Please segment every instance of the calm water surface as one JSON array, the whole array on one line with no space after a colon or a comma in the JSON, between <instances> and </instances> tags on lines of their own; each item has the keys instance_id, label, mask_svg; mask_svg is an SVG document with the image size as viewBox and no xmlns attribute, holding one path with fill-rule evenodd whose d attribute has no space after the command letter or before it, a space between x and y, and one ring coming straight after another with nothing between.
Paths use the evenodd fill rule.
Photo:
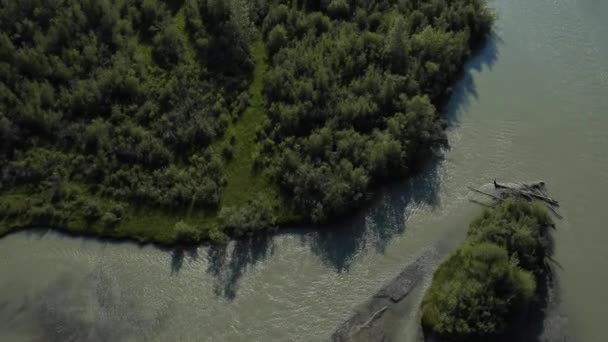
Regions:
<instances>
[{"instance_id":1,"label":"calm water surface","mask_svg":"<svg viewBox=\"0 0 608 342\"><path fill-rule=\"evenodd\" d=\"M426 247L439 245L447 253L462 241L468 221L478 208L468 203L468 186L476 186L496 178L500 180L547 180L553 195L561 200L564 217L555 233L559 285L553 310L545 322L544 339L561 342L566 333L571 341L608 341L605 315L608 299L605 288L608 280L608 211L604 195L608 194L608 2L602 0L501 0L494 2L499 17L492 42L470 63L464 80L459 84L449 110L451 148L443 160L428 167L420 177L385 190L373 206L331 231L291 230L274 237L232 244L226 248L201 248L179 252L61 236L53 232L37 231L16 234L0 240L0 341L318 341L327 339L337 325L359 304ZM394 329L399 340L414 340L417 320L414 314Z\"/></svg>"}]
</instances>

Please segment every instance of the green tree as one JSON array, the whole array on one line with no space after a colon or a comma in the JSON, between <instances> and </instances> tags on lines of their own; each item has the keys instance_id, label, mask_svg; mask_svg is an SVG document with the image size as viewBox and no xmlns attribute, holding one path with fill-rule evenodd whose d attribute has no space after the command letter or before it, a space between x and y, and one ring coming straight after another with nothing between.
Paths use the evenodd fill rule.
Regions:
<instances>
[{"instance_id":1,"label":"green tree","mask_svg":"<svg viewBox=\"0 0 608 342\"><path fill-rule=\"evenodd\" d=\"M396 73L404 73L406 70L409 55L407 37L407 26L405 20L399 15L394 21L386 37L385 49L392 71Z\"/></svg>"},{"instance_id":2,"label":"green tree","mask_svg":"<svg viewBox=\"0 0 608 342\"><path fill-rule=\"evenodd\" d=\"M154 55L160 64L166 67L173 66L179 63L183 57L185 49L181 34L173 22L167 22L153 38Z\"/></svg>"},{"instance_id":3,"label":"green tree","mask_svg":"<svg viewBox=\"0 0 608 342\"><path fill-rule=\"evenodd\" d=\"M288 40L288 35L287 31L283 25L276 25L270 32L266 44L267 49L270 56L272 56L278 52L282 48L287 44Z\"/></svg>"}]
</instances>

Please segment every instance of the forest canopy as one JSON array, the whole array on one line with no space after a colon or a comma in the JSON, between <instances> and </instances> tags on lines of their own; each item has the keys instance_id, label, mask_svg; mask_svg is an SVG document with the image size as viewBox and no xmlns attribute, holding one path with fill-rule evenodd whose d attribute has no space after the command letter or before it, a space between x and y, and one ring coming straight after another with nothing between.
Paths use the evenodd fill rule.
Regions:
<instances>
[{"instance_id":1,"label":"forest canopy","mask_svg":"<svg viewBox=\"0 0 608 342\"><path fill-rule=\"evenodd\" d=\"M470 52L488 33L493 18L484 0L314 0L80 0L0 1L0 234L20 226L51 225L79 232L160 242L180 240L223 239L226 234L247 234L281 222L295 219L322 223L345 214L367 200L373 186L409 174L420 160L447 143L439 111Z\"/></svg>"}]
</instances>

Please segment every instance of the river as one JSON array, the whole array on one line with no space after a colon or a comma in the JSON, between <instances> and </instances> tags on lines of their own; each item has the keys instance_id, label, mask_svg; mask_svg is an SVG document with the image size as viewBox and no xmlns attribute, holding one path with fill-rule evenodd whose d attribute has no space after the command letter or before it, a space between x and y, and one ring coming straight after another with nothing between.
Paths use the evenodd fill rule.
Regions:
<instances>
[{"instance_id":1,"label":"river","mask_svg":"<svg viewBox=\"0 0 608 342\"><path fill-rule=\"evenodd\" d=\"M467 201L470 196L467 186L477 186L492 180L546 180L552 195L561 201L563 217L554 233L558 283L553 307L544 324L544 338L553 341L608 341L605 312L608 302L605 283L608 279L608 214L605 197L608 192L608 1L600 0L500 0L493 2L499 16L491 42L469 63L448 109L450 147L442 160L430 164L417 178L385 188L371 206L337 227L286 229L274 236L251 242L235 242L224 248L201 248L183 251L162 250L155 247L71 237L40 229L14 234L0 240L0 341L319 341L327 339L339 323L358 305L429 246L439 246L443 254L452 250L463 240L467 224L478 208ZM417 317L404 317L402 325L394 327L399 340L415 340Z\"/></svg>"}]
</instances>

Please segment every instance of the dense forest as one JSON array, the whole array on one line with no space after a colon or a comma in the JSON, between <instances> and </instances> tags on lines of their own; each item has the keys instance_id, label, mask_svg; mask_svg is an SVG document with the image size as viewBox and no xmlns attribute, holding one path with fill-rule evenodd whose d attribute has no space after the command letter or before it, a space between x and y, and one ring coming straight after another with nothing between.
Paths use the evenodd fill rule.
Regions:
<instances>
[{"instance_id":1,"label":"dense forest","mask_svg":"<svg viewBox=\"0 0 608 342\"><path fill-rule=\"evenodd\" d=\"M509 328L528 310L530 303L539 299L539 281L546 277L549 271L546 260L551 257L550 238L548 228L552 223L547 211L541 204L512 200L507 200L497 207L485 210L472 222L464 245L440 265L434 276L432 283L422 302L422 324L429 331L451 341L486 341L508 332Z\"/></svg>"},{"instance_id":2,"label":"dense forest","mask_svg":"<svg viewBox=\"0 0 608 342\"><path fill-rule=\"evenodd\" d=\"M295 219L322 223L347 213L367 200L373 186L409 174L421 159L447 143L439 111L470 52L488 33L493 19L484 0L307 0L38 0L18 1L0 0L0 234L21 226L50 225L78 232L159 242L223 239L226 235L246 233Z\"/></svg>"}]
</instances>

